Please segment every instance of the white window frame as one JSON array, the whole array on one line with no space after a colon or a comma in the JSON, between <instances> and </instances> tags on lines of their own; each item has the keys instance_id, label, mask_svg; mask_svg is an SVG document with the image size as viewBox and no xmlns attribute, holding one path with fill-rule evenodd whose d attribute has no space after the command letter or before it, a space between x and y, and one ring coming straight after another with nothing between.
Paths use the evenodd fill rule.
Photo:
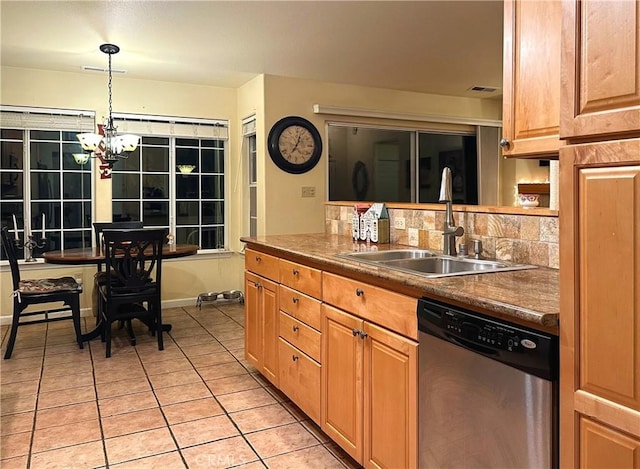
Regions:
<instances>
[{"instance_id":1,"label":"white window frame","mask_svg":"<svg viewBox=\"0 0 640 469\"><path fill-rule=\"evenodd\" d=\"M23 204L23 227L18 226L18 235L23 241L25 232L33 234L36 239L41 239L41 226L31 226L32 216L32 204L37 202L52 203L58 202L63 213L65 203L72 202L84 203L85 199L65 198L61 186L60 197L55 199L32 199L31 192L31 131L84 132L92 132L95 128L95 113L91 111L17 106L0 105L0 128L18 130L24 133L21 141L23 146L22 158L23 188L23 198L10 202ZM60 247L64 248L65 233L88 231L91 233L91 228L52 228L48 219L45 237L51 232L60 233ZM52 170L36 170L46 173L55 173L60 175L60 184L63 184L65 171L62 159L64 152L60 151L60 168ZM90 200L94 199L95 189L92 176L90 179ZM13 237L13 225L12 220L2 220L7 223ZM54 141L61 145L75 142L61 139ZM94 220L94 204L91 202L90 215ZM82 175L86 172L80 169L76 172ZM1 263L6 265L6 260ZM80 146L78 141L78 150Z\"/></svg>"},{"instance_id":2,"label":"white window frame","mask_svg":"<svg viewBox=\"0 0 640 469\"><path fill-rule=\"evenodd\" d=\"M247 209L248 236L257 236L257 226L258 222L257 209L257 193L258 189L257 172L257 144L256 121L256 116L252 115L242 120L242 135L243 155L246 159L247 177L247 187L246 192L248 211ZM255 194L255 198L250 197L252 190Z\"/></svg>"},{"instance_id":3,"label":"white window frame","mask_svg":"<svg viewBox=\"0 0 640 469\"><path fill-rule=\"evenodd\" d=\"M182 225L177 225L176 209L177 210L176 178L179 174L176 165L176 139L185 138L215 140L223 141L223 160L224 168L223 177L224 191L223 198L224 210L222 227L224 231L223 247L207 249L199 249L199 253L229 252L229 162L228 121L217 119L206 119L117 113L113 113L114 121L119 133L129 133L139 135L143 137L157 137L169 139L169 233L176 233L177 228L182 228ZM142 195L137 199L127 199L132 201L136 200L143 204L140 208L142 218L142 210L144 202L152 199L144 199ZM203 199L190 199L190 201L202 204ZM138 175L148 174L140 168ZM118 171L117 162L113 169L116 174ZM197 225L201 227L210 225ZM112 205L114 200L112 195Z\"/></svg>"}]
</instances>

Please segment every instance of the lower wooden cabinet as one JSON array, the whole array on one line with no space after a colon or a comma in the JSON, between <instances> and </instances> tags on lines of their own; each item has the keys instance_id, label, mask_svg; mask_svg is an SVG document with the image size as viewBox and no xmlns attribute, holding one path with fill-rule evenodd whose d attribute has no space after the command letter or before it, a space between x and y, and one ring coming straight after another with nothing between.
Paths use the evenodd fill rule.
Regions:
<instances>
[{"instance_id":1,"label":"lower wooden cabinet","mask_svg":"<svg viewBox=\"0 0 640 469\"><path fill-rule=\"evenodd\" d=\"M281 390L313 420L317 423L320 422L321 376L321 365L295 347L280 337L279 342L279 371L280 375L279 384Z\"/></svg>"},{"instance_id":2,"label":"lower wooden cabinet","mask_svg":"<svg viewBox=\"0 0 640 469\"><path fill-rule=\"evenodd\" d=\"M274 384L278 386L278 289L276 283L247 271L245 275L245 358Z\"/></svg>"},{"instance_id":3,"label":"lower wooden cabinet","mask_svg":"<svg viewBox=\"0 0 640 469\"><path fill-rule=\"evenodd\" d=\"M365 467L408 468L417 467L417 436L418 420L417 397L418 385L417 380L418 372L417 343L392 333L366 321L363 328L366 335L364 342L364 410L364 463Z\"/></svg>"},{"instance_id":4,"label":"lower wooden cabinet","mask_svg":"<svg viewBox=\"0 0 640 469\"><path fill-rule=\"evenodd\" d=\"M248 249L245 267L245 355L248 361L296 404L354 459L367 468L417 468L417 385L418 368L415 299L378 287Z\"/></svg>"},{"instance_id":5,"label":"lower wooden cabinet","mask_svg":"<svg viewBox=\"0 0 640 469\"><path fill-rule=\"evenodd\" d=\"M640 440L624 434L588 418L580 417L580 445L581 449L579 467L584 468L640 468Z\"/></svg>"},{"instance_id":6,"label":"lower wooden cabinet","mask_svg":"<svg viewBox=\"0 0 640 469\"><path fill-rule=\"evenodd\" d=\"M356 460L366 467L407 468L417 467L417 343L402 337L336 308L323 305L323 355L322 378L324 398L322 408L322 429Z\"/></svg>"}]
</instances>

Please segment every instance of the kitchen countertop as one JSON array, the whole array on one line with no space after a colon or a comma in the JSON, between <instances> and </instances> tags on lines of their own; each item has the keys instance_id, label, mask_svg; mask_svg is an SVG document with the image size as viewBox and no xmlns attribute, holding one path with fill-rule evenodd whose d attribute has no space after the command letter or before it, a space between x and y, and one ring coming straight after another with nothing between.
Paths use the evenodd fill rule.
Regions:
<instances>
[{"instance_id":1,"label":"kitchen countertop","mask_svg":"<svg viewBox=\"0 0 640 469\"><path fill-rule=\"evenodd\" d=\"M419 275L401 272L334 256L341 253L372 250L407 249L412 247L404 245L354 242L349 237L319 233L321 234L275 235L252 237L242 237L241 241L253 246L265 248L277 254L294 256L301 261L306 261L395 283L423 292L425 296L433 296L440 299L450 300L495 313L501 317L512 318L534 325L544 326L548 330L557 331L559 315L559 277L558 270L541 267L526 270L477 274L437 278L427 278Z\"/></svg>"}]
</instances>

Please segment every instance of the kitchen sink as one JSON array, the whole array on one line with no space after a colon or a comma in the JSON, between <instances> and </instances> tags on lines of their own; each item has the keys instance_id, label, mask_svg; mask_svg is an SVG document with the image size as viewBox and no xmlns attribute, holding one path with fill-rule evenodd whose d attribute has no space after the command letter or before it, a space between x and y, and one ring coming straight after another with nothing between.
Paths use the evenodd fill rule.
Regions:
<instances>
[{"instance_id":1,"label":"kitchen sink","mask_svg":"<svg viewBox=\"0 0 640 469\"><path fill-rule=\"evenodd\" d=\"M396 250L365 252L354 252L338 254L339 257L355 260L364 263L411 273L431 278L509 271L531 269L537 267L532 265L514 264L500 261L448 256L421 249L401 249Z\"/></svg>"},{"instance_id":2,"label":"kitchen sink","mask_svg":"<svg viewBox=\"0 0 640 469\"><path fill-rule=\"evenodd\" d=\"M363 262L384 262L398 260L415 259L428 258L437 256L437 254L427 250L415 249L400 249L398 250L375 251L365 252L356 252L341 254L338 256L349 258L353 258Z\"/></svg>"}]
</instances>

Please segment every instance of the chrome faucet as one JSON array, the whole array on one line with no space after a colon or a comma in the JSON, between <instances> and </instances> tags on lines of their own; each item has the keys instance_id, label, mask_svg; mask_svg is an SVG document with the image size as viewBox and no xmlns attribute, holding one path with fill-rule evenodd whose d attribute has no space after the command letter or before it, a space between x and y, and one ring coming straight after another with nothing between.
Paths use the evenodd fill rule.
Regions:
<instances>
[{"instance_id":1,"label":"chrome faucet","mask_svg":"<svg viewBox=\"0 0 640 469\"><path fill-rule=\"evenodd\" d=\"M463 227L455 225L452 208L452 190L451 171L448 166L443 169L441 185L439 203L446 203L444 226L443 227L443 254L454 256L456 255L456 243L455 238L463 235L464 231Z\"/></svg>"}]
</instances>

